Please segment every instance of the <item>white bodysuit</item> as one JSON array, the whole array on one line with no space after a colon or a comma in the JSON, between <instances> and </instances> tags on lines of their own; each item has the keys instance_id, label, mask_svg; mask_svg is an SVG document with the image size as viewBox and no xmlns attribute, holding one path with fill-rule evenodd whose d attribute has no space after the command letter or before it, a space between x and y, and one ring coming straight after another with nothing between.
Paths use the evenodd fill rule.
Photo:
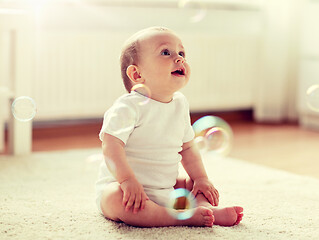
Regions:
<instances>
[{"instance_id":1,"label":"white bodysuit","mask_svg":"<svg viewBox=\"0 0 319 240\"><path fill-rule=\"evenodd\" d=\"M160 205L165 206L178 176L179 163L182 157L179 153L182 149L183 143L190 141L194 138L194 132L192 128L190 120L188 103L184 95L179 92L175 93L171 102L167 103L162 103L146 97L134 91L130 93L121 96L105 114L102 128L99 135L100 139L103 140L103 134L107 133L118 138L124 142L127 160L137 179L143 186L145 192L151 200ZM99 178L96 184L97 204L100 211L100 202L102 191L106 188L108 183L117 181L112 174L112 166L111 161L109 166L111 171L106 167L106 163L102 162L100 168Z\"/></svg>"}]
</instances>

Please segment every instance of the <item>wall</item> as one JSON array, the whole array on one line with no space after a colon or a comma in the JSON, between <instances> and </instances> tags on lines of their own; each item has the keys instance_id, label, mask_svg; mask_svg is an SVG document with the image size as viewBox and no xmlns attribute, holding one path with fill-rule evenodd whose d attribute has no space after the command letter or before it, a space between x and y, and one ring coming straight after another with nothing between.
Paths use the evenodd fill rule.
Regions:
<instances>
[{"instance_id":1,"label":"wall","mask_svg":"<svg viewBox=\"0 0 319 240\"><path fill-rule=\"evenodd\" d=\"M211 4L199 10L188 8L180 8L167 2L156 2L152 5L141 5L124 7L113 1L107 1L102 4L94 5L77 4L65 5L54 5L49 8L39 8L34 12L34 31L28 34L34 38L34 77L25 80L21 86L32 86L32 90L24 92L19 91L19 95L29 95L34 98L38 105L38 112L35 120L45 120L101 117L105 111L120 94L125 93L121 82L118 63L118 58L122 44L126 38L142 28L155 25L162 25L173 29L180 35L186 48L189 62L192 68L192 76L189 85L182 90L189 99L191 111L208 111L250 109L254 108L254 87L259 76L259 57L262 28L262 16L260 8L253 5L217 5ZM204 10L205 15L201 21L194 21L194 16L199 16Z\"/></svg>"}]
</instances>

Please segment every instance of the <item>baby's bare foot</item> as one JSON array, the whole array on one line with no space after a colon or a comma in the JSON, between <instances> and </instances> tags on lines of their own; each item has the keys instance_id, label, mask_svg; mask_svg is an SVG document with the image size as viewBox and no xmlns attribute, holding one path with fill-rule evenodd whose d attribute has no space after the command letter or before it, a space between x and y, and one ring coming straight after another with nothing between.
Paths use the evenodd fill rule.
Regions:
<instances>
[{"instance_id":1,"label":"baby's bare foot","mask_svg":"<svg viewBox=\"0 0 319 240\"><path fill-rule=\"evenodd\" d=\"M195 211L192 217L186 220L180 220L180 222L179 222L181 225L194 226L213 227L214 220L213 211L206 207L200 206L194 209Z\"/></svg>"},{"instance_id":2,"label":"baby's bare foot","mask_svg":"<svg viewBox=\"0 0 319 240\"><path fill-rule=\"evenodd\" d=\"M215 219L214 224L222 226L231 226L239 224L243 217L243 208L238 206L233 206L235 207L219 208L214 208L214 215Z\"/></svg>"}]
</instances>

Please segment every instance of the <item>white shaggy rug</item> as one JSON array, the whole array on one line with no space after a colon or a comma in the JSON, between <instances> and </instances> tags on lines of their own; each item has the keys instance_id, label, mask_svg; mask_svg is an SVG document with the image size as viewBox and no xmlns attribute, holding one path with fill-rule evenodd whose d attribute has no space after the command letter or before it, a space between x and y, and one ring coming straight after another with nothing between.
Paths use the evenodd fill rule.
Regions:
<instances>
[{"instance_id":1,"label":"white shaggy rug","mask_svg":"<svg viewBox=\"0 0 319 240\"><path fill-rule=\"evenodd\" d=\"M211 153L204 156L207 172L221 195L220 202L221 207L235 204L244 207L244 220L236 227L224 227L214 226L210 228L188 227L138 228L106 220L97 212L94 200L94 183L96 179L98 164L92 157L87 160L89 156L100 153L99 149L36 153L27 157L16 157L0 156L0 239L97 239L179 239L215 239L254 239L319 239L319 179L296 175L281 171L250 164L240 160L227 158L213 158Z\"/></svg>"}]
</instances>

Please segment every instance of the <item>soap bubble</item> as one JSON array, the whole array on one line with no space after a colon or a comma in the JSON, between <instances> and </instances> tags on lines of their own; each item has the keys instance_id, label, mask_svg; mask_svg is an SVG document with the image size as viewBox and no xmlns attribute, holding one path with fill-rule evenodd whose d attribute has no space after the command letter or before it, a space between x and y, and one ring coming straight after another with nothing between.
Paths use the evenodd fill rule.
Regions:
<instances>
[{"instance_id":1,"label":"soap bubble","mask_svg":"<svg viewBox=\"0 0 319 240\"><path fill-rule=\"evenodd\" d=\"M145 100L138 103L140 105L144 105L148 103L151 97L151 92L150 90L146 85L142 84L137 84L132 87L131 91L135 91L143 95L144 97L145 95Z\"/></svg>"},{"instance_id":2,"label":"soap bubble","mask_svg":"<svg viewBox=\"0 0 319 240\"><path fill-rule=\"evenodd\" d=\"M116 167L113 161L109 158L101 153L97 153L99 154L93 154L89 156L86 158L85 171L91 171L92 169L96 170L98 166L99 166L104 162L106 165L111 174L115 177L116 177Z\"/></svg>"},{"instance_id":3,"label":"soap bubble","mask_svg":"<svg viewBox=\"0 0 319 240\"><path fill-rule=\"evenodd\" d=\"M89 156L88 156L86 160L86 161L88 164L101 163L103 160L103 154L93 154Z\"/></svg>"},{"instance_id":4,"label":"soap bubble","mask_svg":"<svg viewBox=\"0 0 319 240\"><path fill-rule=\"evenodd\" d=\"M191 0L179 0L178 5L179 8L185 10L192 10L192 15L189 20L190 22L195 23L200 22L206 15L207 10L203 2L198 0L197 1Z\"/></svg>"},{"instance_id":5,"label":"soap bubble","mask_svg":"<svg viewBox=\"0 0 319 240\"><path fill-rule=\"evenodd\" d=\"M179 220L183 220L188 219L192 217L195 211L196 205L197 207L196 199L192 193L186 189L182 188L177 188L179 189L176 189L170 193L169 200L167 204L167 208L170 215Z\"/></svg>"},{"instance_id":6,"label":"soap bubble","mask_svg":"<svg viewBox=\"0 0 319 240\"><path fill-rule=\"evenodd\" d=\"M93 154L88 156L85 160L85 164L83 165L82 174L86 174L86 172L91 171L96 171L98 167L101 163L103 160L103 154L99 153L100 154Z\"/></svg>"},{"instance_id":7,"label":"soap bubble","mask_svg":"<svg viewBox=\"0 0 319 240\"><path fill-rule=\"evenodd\" d=\"M31 97L25 96L20 96L13 101L11 108L12 113L15 118L16 119L20 121L25 122L32 120L35 116L37 111L37 107L35 102Z\"/></svg>"},{"instance_id":8,"label":"soap bubble","mask_svg":"<svg viewBox=\"0 0 319 240\"><path fill-rule=\"evenodd\" d=\"M319 112L319 84L315 85L311 85L313 86L309 87L306 93L307 97L307 104L310 109L314 111Z\"/></svg>"},{"instance_id":9,"label":"soap bubble","mask_svg":"<svg viewBox=\"0 0 319 240\"><path fill-rule=\"evenodd\" d=\"M206 147L208 151L215 151L219 153L224 153L227 149L229 145L230 141L230 135L224 128L220 127L214 127L212 128L206 132L205 136L206 142Z\"/></svg>"},{"instance_id":10,"label":"soap bubble","mask_svg":"<svg viewBox=\"0 0 319 240\"><path fill-rule=\"evenodd\" d=\"M203 136L197 136L199 137L195 137L194 141L196 146L199 150L204 150L206 148L206 144L205 139Z\"/></svg>"},{"instance_id":11,"label":"soap bubble","mask_svg":"<svg viewBox=\"0 0 319 240\"><path fill-rule=\"evenodd\" d=\"M222 155L226 155L230 152L232 144L233 136L232 130L228 123L222 119L218 117L214 116L205 116L196 121L193 125L194 132L196 137L195 139L195 143L200 150L204 150L214 152Z\"/></svg>"}]
</instances>

